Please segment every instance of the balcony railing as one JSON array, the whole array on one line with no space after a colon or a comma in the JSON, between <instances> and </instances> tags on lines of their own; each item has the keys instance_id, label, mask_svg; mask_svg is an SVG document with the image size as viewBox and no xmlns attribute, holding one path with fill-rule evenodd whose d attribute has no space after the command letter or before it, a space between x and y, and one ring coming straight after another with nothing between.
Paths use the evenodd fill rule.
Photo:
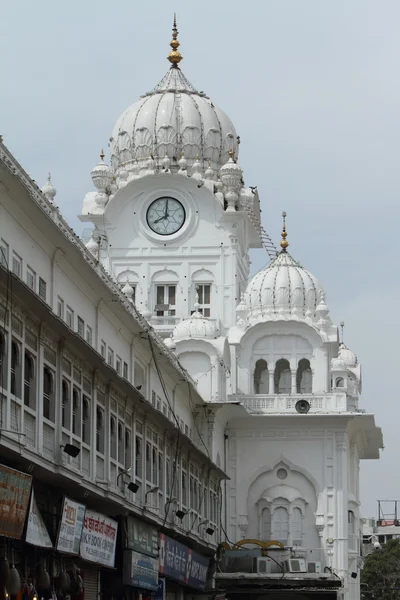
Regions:
<instances>
[{"instance_id":1,"label":"balcony railing","mask_svg":"<svg viewBox=\"0 0 400 600\"><path fill-rule=\"evenodd\" d=\"M236 394L228 397L228 401L233 402L240 402L250 413L267 414L274 414L278 413L289 414L294 414L298 412L296 405L299 400L304 400L308 402L310 406L309 413L328 413L355 412L357 411L354 400L349 401L345 393L329 393L320 395L306 394L282 395L248 395Z\"/></svg>"}]
</instances>

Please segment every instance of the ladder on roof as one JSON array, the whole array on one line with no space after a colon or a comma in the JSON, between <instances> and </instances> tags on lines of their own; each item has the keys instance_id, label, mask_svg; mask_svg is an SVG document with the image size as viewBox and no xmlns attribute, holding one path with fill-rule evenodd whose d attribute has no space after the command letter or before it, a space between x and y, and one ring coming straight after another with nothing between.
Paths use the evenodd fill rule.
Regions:
<instances>
[{"instance_id":1,"label":"ladder on roof","mask_svg":"<svg viewBox=\"0 0 400 600\"><path fill-rule=\"evenodd\" d=\"M246 204L248 203L243 203L242 207L256 231L260 239L262 245L266 251L270 259L272 260L278 255L278 250L275 245L271 238L264 228L251 207Z\"/></svg>"}]
</instances>

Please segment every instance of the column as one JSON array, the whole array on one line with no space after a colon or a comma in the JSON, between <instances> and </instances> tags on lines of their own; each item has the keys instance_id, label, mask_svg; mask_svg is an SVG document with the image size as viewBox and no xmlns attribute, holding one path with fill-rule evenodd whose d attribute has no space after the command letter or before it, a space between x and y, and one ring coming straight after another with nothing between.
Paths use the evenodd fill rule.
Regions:
<instances>
[{"instance_id":1,"label":"column","mask_svg":"<svg viewBox=\"0 0 400 600\"><path fill-rule=\"evenodd\" d=\"M269 382L269 394L273 394L277 393L277 390L274 389L274 376L275 366L272 362L271 364L268 364Z\"/></svg>"},{"instance_id":2,"label":"column","mask_svg":"<svg viewBox=\"0 0 400 600\"><path fill-rule=\"evenodd\" d=\"M291 393L292 395L297 393L297 383L296 378L297 380L297 370L291 370Z\"/></svg>"},{"instance_id":3,"label":"column","mask_svg":"<svg viewBox=\"0 0 400 600\"><path fill-rule=\"evenodd\" d=\"M334 565L338 570L340 575L344 575L348 569L348 498L347 475L347 438L345 433L337 432L336 436L336 513L337 531L335 548L336 550L336 555L334 558Z\"/></svg>"}]
</instances>

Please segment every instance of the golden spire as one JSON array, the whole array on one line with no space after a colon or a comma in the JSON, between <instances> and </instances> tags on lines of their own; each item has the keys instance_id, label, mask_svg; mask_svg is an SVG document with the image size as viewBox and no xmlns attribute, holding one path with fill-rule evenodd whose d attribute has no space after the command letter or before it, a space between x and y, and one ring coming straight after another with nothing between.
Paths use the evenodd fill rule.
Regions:
<instances>
[{"instance_id":1,"label":"golden spire","mask_svg":"<svg viewBox=\"0 0 400 600\"><path fill-rule=\"evenodd\" d=\"M283 220L283 226L281 235L282 239L280 243L283 252L286 252L286 250L289 245L288 241L286 239L287 235L286 228L286 213L284 210L282 214Z\"/></svg>"},{"instance_id":2,"label":"golden spire","mask_svg":"<svg viewBox=\"0 0 400 600\"><path fill-rule=\"evenodd\" d=\"M170 43L172 50L167 58L171 63L173 67L178 67L178 65L183 58L181 54L178 50L180 44L177 38L178 34L177 26L176 21L176 13L174 13L174 19L172 33L172 40Z\"/></svg>"},{"instance_id":3,"label":"golden spire","mask_svg":"<svg viewBox=\"0 0 400 600\"><path fill-rule=\"evenodd\" d=\"M100 158L103 162L105 156L104 151L103 149L101 151Z\"/></svg>"},{"instance_id":4,"label":"golden spire","mask_svg":"<svg viewBox=\"0 0 400 600\"><path fill-rule=\"evenodd\" d=\"M231 148L228 152L229 157L232 159L233 159L234 155L233 149Z\"/></svg>"}]
</instances>

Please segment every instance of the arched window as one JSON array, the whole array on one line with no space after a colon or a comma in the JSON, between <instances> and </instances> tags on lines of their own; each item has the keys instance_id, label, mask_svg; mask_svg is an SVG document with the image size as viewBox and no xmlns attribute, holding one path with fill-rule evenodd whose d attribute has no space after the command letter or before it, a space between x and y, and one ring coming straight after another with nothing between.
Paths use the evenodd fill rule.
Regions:
<instances>
[{"instance_id":1,"label":"arched window","mask_svg":"<svg viewBox=\"0 0 400 600\"><path fill-rule=\"evenodd\" d=\"M275 394L291 394L291 373L289 361L285 359L279 359L276 364L274 376Z\"/></svg>"},{"instance_id":2,"label":"arched window","mask_svg":"<svg viewBox=\"0 0 400 600\"><path fill-rule=\"evenodd\" d=\"M31 354L27 351L25 351L24 362L24 404L29 407L33 409L35 408L36 393L35 384L35 366L34 359Z\"/></svg>"},{"instance_id":3,"label":"arched window","mask_svg":"<svg viewBox=\"0 0 400 600\"><path fill-rule=\"evenodd\" d=\"M54 422L55 418L54 388L54 377L52 372L46 365L43 369L43 417L53 422Z\"/></svg>"},{"instance_id":4,"label":"arched window","mask_svg":"<svg viewBox=\"0 0 400 600\"><path fill-rule=\"evenodd\" d=\"M272 518L272 538L281 542L286 545L287 545L289 530L289 515L288 510L284 507L279 507L274 510Z\"/></svg>"},{"instance_id":5,"label":"arched window","mask_svg":"<svg viewBox=\"0 0 400 600\"><path fill-rule=\"evenodd\" d=\"M125 468L127 469L132 466L131 465L131 436L130 431L126 429L125 432Z\"/></svg>"},{"instance_id":6,"label":"arched window","mask_svg":"<svg viewBox=\"0 0 400 600\"><path fill-rule=\"evenodd\" d=\"M11 394L13 394L19 398L21 397L21 354L20 347L19 343L12 339L11 354Z\"/></svg>"},{"instance_id":7,"label":"arched window","mask_svg":"<svg viewBox=\"0 0 400 600\"><path fill-rule=\"evenodd\" d=\"M116 459L117 450L116 431L116 425L115 418L111 416L110 423L110 454L111 458Z\"/></svg>"},{"instance_id":8,"label":"arched window","mask_svg":"<svg viewBox=\"0 0 400 600\"><path fill-rule=\"evenodd\" d=\"M97 407L96 414L96 450L104 455L104 415L103 410L99 407Z\"/></svg>"},{"instance_id":9,"label":"arched window","mask_svg":"<svg viewBox=\"0 0 400 600\"><path fill-rule=\"evenodd\" d=\"M310 363L308 359L301 359L298 364L296 377L297 394L308 394L312 393L312 373Z\"/></svg>"},{"instance_id":10,"label":"arched window","mask_svg":"<svg viewBox=\"0 0 400 600\"><path fill-rule=\"evenodd\" d=\"M269 378L268 365L266 361L260 358L256 363L254 373L254 390L256 394L269 394Z\"/></svg>"},{"instance_id":11,"label":"arched window","mask_svg":"<svg viewBox=\"0 0 400 600\"><path fill-rule=\"evenodd\" d=\"M118 422L118 462L124 464L124 457L125 459L124 452L124 443L123 426L121 422Z\"/></svg>"},{"instance_id":12,"label":"arched window","mask_svg":"<svg viewBox=\"0 0 400 600\"><path fill-rule=\"evenodd\" d=\"M295 546L303 546L303 521L301 509L297 507L293 509L291 519L291 532L292 544Z\"/></svg>"},{"instance_id":13,"label":"arched window","mask_svg":"<svg viewBox=\"0 0 400 600\"><path fill-rule=\"evenodd\" d=\"M83 397L82 418L82 441L87 444L90 444L90 400L85 396Z\"/></svg>"},{"instance_id":14,"label":"arched window","mask_svg":"<svg viewBox=\"0 0 400 600\"><path fill-rule=\"evenodd\" d=\"M261 527L261 540L264 541L270 541L271 539L271 514L269 508L265 508L262 510Z\"/></svg>"},{"instance_id":15,"label":"arched window","mask_svg":"<svg viewBox=\"0 0 400 600\"><path fill-rule=\"evenodd\" d=\"M7 389L7 339L6 335L0 332L0 387Z\"/></svg>"},{"instance_id":16,"label":"arched window","mask_svg":"<svg viewBox=\"0 0 400 600\"><path fill-rule=\"evenodd\" d=\"M80 391L75 387L73 388L72 403L72 428L73 434L78 435L76 436L81 436L81 404Z\"/></svg>"},{"instance_id":17,"label":"arched window","mask_svg":"<svg viewBox=\"0 0 400 600\"><path fill-rule=\"evenodd\" d=\"M70 412L70 393L69 386L66 380L62 379L62 426L69 430L71 425Z\"/></svg>"}]
</instances>

